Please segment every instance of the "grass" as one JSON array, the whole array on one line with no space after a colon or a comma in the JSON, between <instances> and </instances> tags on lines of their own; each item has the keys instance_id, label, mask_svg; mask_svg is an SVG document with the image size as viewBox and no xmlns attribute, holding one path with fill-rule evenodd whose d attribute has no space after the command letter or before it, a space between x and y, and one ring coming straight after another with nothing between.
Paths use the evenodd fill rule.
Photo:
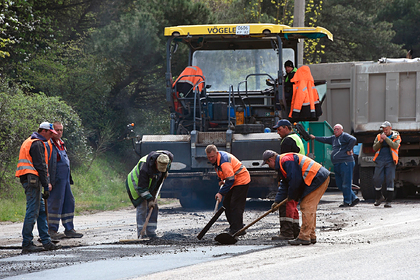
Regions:
<instances>
[{"instance_id":1,"label":"grass","mask_svg":"<svg viewBox=\"0 0 420 280\"><path fill-rule=\"evenodd\" d=\"M76 169L72 169L72 175L74 183L71 187L76 203L76 215L86 211L93 212L119 209L132 206L131 202L126 192L125 185L125 179L127 175L122 164L117 159L106 158L102 157L95 160L88 171L85 167L80 167ZM14 184L11 188L13 192L9 191L6 193L0 193L0 221L22 222L24 218L26 209L26 200L24 190L17 178Z\"/></svg>"},{"instance_id":2,"label":"grass","mask_svg":"<svg viewBox=\"0 0 420 280\"><path fill-rule=\"evenodd\" d=\"M3 198L3 195L1 195L0 212L0 221L10 221L12 222L23 221L26 209L26 198L23 187L17 182L19 188L15 188L13 196L8 198Z\"/></svg>"},{"instance_id":3,"label":"grass","mask_svg":"<svg viewBox=\"0 0 420 280\"><path fill-rule=\"evenodd\" d=\"M75 214L122 209L122 208L133 207L126 191L125 182L127 174L126 168L120 159L113 158L107 157L97 158L92 164L89 170L85 167L80 167L76 169L72 169L72 177L75 184L71 186L75 201ZM2 193L0 189L0 221L22 222L25 216L26 206L26 199L24 191L18 179L15 179L15 184L12 186L13 192L9 191ZM172 203L177 199L163 199L158 201L160 205Z\"/></svg>"},{"instance_id":4,"label":"grass","mask_svg":"<svg viewBox=\"0 0 420 280\"><path fill-rule=\"evenodd\" d=\"M85 168L80 168L71 174L75 183L72 187L72 191L76 201L76 214L87 211L102 211L119 209L125 207L131 206L131 203L126 192L125 185L125 181L127 174L125 174L123 165L117 161L103 158L97 158L89 170L85 170Z\"/></svg>"}]
</instances>

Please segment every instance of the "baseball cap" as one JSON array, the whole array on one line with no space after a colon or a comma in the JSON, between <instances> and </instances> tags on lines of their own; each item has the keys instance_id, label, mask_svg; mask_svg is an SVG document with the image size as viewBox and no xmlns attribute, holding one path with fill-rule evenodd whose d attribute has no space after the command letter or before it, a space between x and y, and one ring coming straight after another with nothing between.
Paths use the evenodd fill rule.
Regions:
<instances>
[{"instance_id":1,"label":"baseball cap","mask_svg":"<svg viewBox=\"0 0 420 280\"><path fill-rule=\"evenodd\" d=\"M58 133L54 130L53 126L54 125L48 122L42 122L39 127L39 128L49 130L53 133L57 135Z\"/></svg>"},{"instance_id":2,"label":"baseball cap","mask_svg":"<svg viewBox=\"0 0 420 280\"><path fill-rule=\"evenodd\" d=\"M265 152L264 150L263 157L263 165L266 164L267 164L268 159L274 156L275 156L276 153L274 151L270 150L266 150Z\"/></svg>"},{"instance_id":3,"label":"baseball cap","mask_svg":"<svg viewBox=\"0 0 420 280\"><path fill-rule=\"evenodd\" d=\"M169 157L165 154L160 154L157 159L157 167L158 171L162 172L166 172L167 171L167 167L170 161Z\"/></svg>"},{"instance_id":4,"label":"baseball cap","mask_svg":"<svg viewBox=\"0 0 420 280\"><path fill-rule=\"evenodd\" d=\"M391 127L391 123L389 121L385 121L385 123L384 121L380 127L382 128L387 127Z\"/></svg>"},{"instance_id":5,"label":"baseball cap","mask_svg":"<svg viewBox=\"0 0 420 280\"><path fill-rule=\"evenodd\" d=\"M292 125L289 120L285 119L280 119L282 120L279 120L275 126L273 128L275 129L281 126L292 126Z\"/></svg>"}]
</instances>

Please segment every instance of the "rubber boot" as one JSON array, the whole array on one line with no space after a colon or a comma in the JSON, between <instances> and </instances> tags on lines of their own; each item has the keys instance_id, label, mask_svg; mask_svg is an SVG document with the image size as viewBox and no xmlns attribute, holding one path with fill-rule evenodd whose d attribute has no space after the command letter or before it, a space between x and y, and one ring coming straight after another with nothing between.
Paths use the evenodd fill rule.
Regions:
<instances>
[{"instance_id":1,"label":"rubber boot","mask_svg":"<svg viewBox=\"0 0 420 280\"><path fill-rule=\"evenodd\" d=\"M272 237L272 240L290 240L294 239L293 228L292 222L286 221L281 221L280 226L280 235Z\"/></svg>"},{"instance_id":2,"label":"rubber boot","mask_svg":"<svg viewBox=\"0 0 420 280\"><path fill-rule=\"evenodd\" d=\"M375 206L379 206L385 199L382 194L381 190L375 190L376 198L374 205Z\"/></svg>"},{"instance_id":3,"label":"rubber boot","mask_svg":"<svg viewBox=\"0 0 420 280\"><path fill-rule=\"evenodd\" d=\"M300 228L299 223L293 223L293 235L295 239L299 236L300 230Z\"/></svg>"},{"instance_id":4,"label":"rubber boot","mask_svg":"<svg viewBox=\"0 0 420 280\"><path fill-rule=\"evenodd\" d=\"M392 191L387 191L387 195L386 202L384 206L384 207L389 208L393 207L391 205L392 200L394 196L394 192Z\"/></svg>"}]
</instances>

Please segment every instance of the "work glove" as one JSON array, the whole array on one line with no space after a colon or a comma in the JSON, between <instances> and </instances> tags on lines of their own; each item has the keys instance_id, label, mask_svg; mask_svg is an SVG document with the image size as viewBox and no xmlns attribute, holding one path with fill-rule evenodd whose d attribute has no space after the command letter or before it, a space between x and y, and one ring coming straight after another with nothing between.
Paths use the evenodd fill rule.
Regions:
<instances>
[{"instance_id":1,"label":"work glove","mask_svg":"<svg viewBox=\"0 0 420 280\"><path fill-rule=\"evenodd\" d=\"M168 171L166 171L163 175L163 179L166 179L168 176Z\"/></svg>"},{"instance_id":2,"label":"work glove","mask_svg":"<svg viewBox=\"0 0 420 280\"><path fill-rule=\"evenodd\" d=\"M153 200L148 201L148 207L149 209L154 208L156 207L156 203L155 200L151 199Z\"/></svg>"},{"instance_id":3,"label":"work glove","mask_svg":"<svg viewBox=\"0 0 420 280\"><path fill-rule=\"evenodd\" d=\"M271 205L271 209L274 210L274 208L280 203L275 202Z\"/></svg>"},{"instance_id":4,"label":"work glove","mask_svg":"<svg viewBox=\"0 0 420 280\"><path fill-rule=\"evenodd\" d=\"M44 200L48 199L48 198L50 194L51 193L47 190L44 190L43 195L42 193L42 197Z\"/></svg>"}]
</instances>

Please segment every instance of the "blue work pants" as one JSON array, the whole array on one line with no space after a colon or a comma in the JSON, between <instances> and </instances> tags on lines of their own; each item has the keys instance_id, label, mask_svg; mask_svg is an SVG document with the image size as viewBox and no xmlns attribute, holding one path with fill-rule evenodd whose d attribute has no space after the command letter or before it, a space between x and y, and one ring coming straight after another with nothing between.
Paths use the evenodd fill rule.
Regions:
<instances>
[{"instance_id":1,"label":"blue work pants","mask_svg":"<svg viewBox=\"0 0 420 280\"><path fill-rule=\"evenodd\" d=\"M74 230L74 223L73 223L75 207L75 200L71 190L70 181L70 162L68 158L67 154L65 150L58 150L61 159L57 161L56 167L55 178L55 182L53 182L53 188L48 199L48 204L49 222L50 230L57 232L59 228L60 219L66 231Z\"/></svg>"},{"instance_id":2,"label":"blue work pants","mask_svg":"<svg viewBox=\"0 0 420 280\"><path fill-rule=\"evenodd\" d=\"M387 191L394 191L394 182L395 176L396 166L393 161L376 161L376 164L373 178L375 190L380 191L382 188L383 183L385 183Z\"/></svg>"},{"instance_id":3,"label":"blue work pants","mask_svg":"<svg viewBox=\"0 0 420 280\"><path fill-rule=\"evenodd\" d=\"M352 189L352 185L353 171L355 164L354 162L341 162L343 163L338 163L334 164L334 168L336 184L339 189L343 193L344 203L351 204L357 197L353 191Z\"/></svg>"},{"instance_id":4,"label":"blue work pants","mask_svg":"<svg viewBox=\"0 0 420 280\"><path fill-rule=\"evenodd\" d=\"M22 232L23 241L22 242L22 248L30 245L33 239L33 231L35 223L37 223L37 227L42 244L47 244L51 242L50 234L49 236L48 232L47 215L46 216L45 206L41 191L41 186L39 185L36 187L29 186L28 182L21 184L25 190L26 198L26 212Z\"/></svg>"}]
</instances>

